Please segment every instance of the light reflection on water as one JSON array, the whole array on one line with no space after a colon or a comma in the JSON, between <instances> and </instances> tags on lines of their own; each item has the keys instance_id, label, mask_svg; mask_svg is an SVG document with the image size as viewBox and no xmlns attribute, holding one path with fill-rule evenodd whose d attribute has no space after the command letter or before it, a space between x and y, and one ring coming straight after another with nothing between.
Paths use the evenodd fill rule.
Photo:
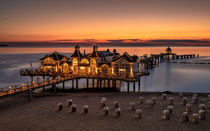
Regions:
<instances>
[{"instance_id":1,"label":"light reflection on water","mask_svg":"<svg viewBox=\"0 0 210 131\"><path fill-rule=\"evenodd\" d=\"M172 91L201 92L210 92L210 65L188 64L170 64L162 63L156 68L151 70L149 76L145 76L141 78L141 91L168 91L166 90ZM41 50L45 53L37 53L37 49L33 50L36 54L24 54L20 52L17 54L0 54L0 74L1 72L0 79L0 88L4 87L18 83L27 82L30 80L29 77L20 76L20 69L30 68L30 63L33 62L33 67L39 67L39 59L45 56L47 48ZM117 48L118 51L122 53L126 50L130 54L140 54L160 52L164 52L165 47L146 48L147 47L143 48ZM127 82L121 82L121 91L127 91ZM80 83L80 87L86 87L86 81L81 79ZM65 86L69 87L71 86L71 82L67 82ZM133 85L131 82L130 87L130 91L134 90L133 89ZM63 53L68 57L71 55L68 53ZM136 83L136 92L138 89L138 83ZM51 52L55 50L55 48L49 51ZM204 54L208 55L204 50L203 55ZM93 49L88 48L89 52ZM208 46L208 52L210 49ZM20 50L24 50L21 47ZM92 85L90 80L90 86ZM71 48L71 53L73 50ZM181 50L180 48L176 50ZM202 54L202 52L197 53Z\"/></svg>"}]
</instances>

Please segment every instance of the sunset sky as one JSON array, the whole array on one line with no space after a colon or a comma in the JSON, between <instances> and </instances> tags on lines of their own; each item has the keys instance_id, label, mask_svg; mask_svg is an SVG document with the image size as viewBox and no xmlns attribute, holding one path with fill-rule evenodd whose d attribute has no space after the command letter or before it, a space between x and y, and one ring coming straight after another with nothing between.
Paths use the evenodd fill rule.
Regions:
<instances>
[{"instance_id":1,"label":"sunset sky","mask_svg":"<svg viewBox=\"0 0 210 131\"><path fill-rule=\"evenodd\" d=\"M210 0L0 0L0 42L12 42L35 41L59 41L78 40L94 39L98 41L106 42L106 40L133 39L147 40L156 39L203 39L210 39Z\"/></svg>"}]
</instances>

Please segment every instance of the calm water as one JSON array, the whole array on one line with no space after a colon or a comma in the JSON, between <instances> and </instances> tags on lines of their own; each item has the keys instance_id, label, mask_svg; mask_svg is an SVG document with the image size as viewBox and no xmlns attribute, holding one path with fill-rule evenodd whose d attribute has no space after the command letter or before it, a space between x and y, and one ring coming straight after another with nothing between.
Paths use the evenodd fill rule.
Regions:
<instances>
[{"instance_id":1,"label":"calm water","mask_svg":"<svg viewBox=\"0 0 210 131\"><path fill-rule=\"evenodd\" d=\"M64 47L54 47L50 48L46 47L36 48L25 48L19 47L21 48L8 47L4 47L6 48L0 48L0 54L14 54L33 53L50 53L54 51L67 53L71 53L74 51L74 47L68 47L70 48ZM111 50L109 51L113 51L113 49L117 49L118 52L122 53L126 51L127 52L132 55L136 55L141 56L144 54L157 54L165 52L166 47L100 47L99 50L105 50L108 48ZM177 54L187 54L185 53L192 54L200 54L200 56L210 56L210 47L172 47L172 51ZM91 52L92 51L92 47L86 48L88 47L80 47L82 54L84 49L85 49L87 53Z\"/></svg>"},{"instance_id":2,"label":"calm water","mask_svg":"<svg viewBox=\"0 0 210 131\"><path fill-rule=\"evenodd\" d=\"M210 65L180 64L173 64L161 63L157 68L150 70L151 74L147 76L142 77L141 82L141 91L164 91L168 90L178 92L178 91L193 92L210 92ZM35 68L40 66L39 59L45 56L47 53L55 51L62 52L67 56L70 56L70 52L74 50L73 48L0 48L0 53L1 51L0 57L1 61L0 62L0 87L4 87L15 84L29 81L29 77L21 77L19 73L20 69L30 68L30 63L33 62L33 67ZM165 47L134 47L136 48L130 47L122 48L115 47L118 51L118 52L122 53L126 51L130 54L135 54L139 55L160 53L165 51ZM172 47L173 52L180 54L192 53L199 54L202 56L210 56L210 47ZM127 83L121 82L121 91L127 91ZM86 82L81 80L79 87L85 87ZM86 48L86 52L90 52L93 48ZM67 81L66 86L70 87L71 83ZM106 48L99 48L99 50L108 49ZM132 91L133 84L130 85ZM210 59L209 57L203 58L204 59ZM110 50L114 49L113 46ZM80 48L82 50L85 48ZM138 87L136 83L136 88Z\"/></svg>"}]
</instances>

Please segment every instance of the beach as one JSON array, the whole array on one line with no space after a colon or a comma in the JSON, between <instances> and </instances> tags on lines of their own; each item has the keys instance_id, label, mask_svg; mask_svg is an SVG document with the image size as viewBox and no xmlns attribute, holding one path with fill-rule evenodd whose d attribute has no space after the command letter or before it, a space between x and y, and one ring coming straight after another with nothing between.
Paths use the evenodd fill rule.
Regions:
<instances>
[{"instance_id":1,"label":"beach","mask_svg":"<svg viewBox=\"0 0 210 131\"><path fill-rule=\"evenodd\" d=\"M75 131L84 131L88 130L93 131L111 131L109 130L123 131L132 130L130 131L147 130L158 130L163 131L174 130L188 131L209 130L210 124L209 126L210 118L209 110L207 108L206 119L204 120L199 120L198 124L192 124L192 122L180 122L181 113L185 111L185 106L181 105L181 100L177 93L167 94L167 100L162 100L161 93L144 92L138 93L127 93L111 92L103 93L105 92L93 93L84 92L76 93L64 93L60 92L55 94L47 92L46 96L42 96L42 94L34 94L31 101L27 100L26 94L19 94L15 96L7 97L0 100L0 131L7 131L14 130L23 131L32 130L36 131L41 130L55 130L60 131L64 130ZM163 111L168 105L168 98L173 96L174 100L174 109L171 115L171 120L162 120L161 116ZM137 104L140 96L144 96L144 102L152 97L157 97L156 103L153 108L147 108L144 103L143 105ZM190 118L193 112L198 112L199 108L199 103L207 104L207 94L199 94L198 104L192 104L192 113L190 113ZM129 102L135 102L137 108L142 110L142 119L137 119L133 117L135 112L129 110ZM106 104L109 108L109 116L102 116L102 112L99 106L100 101L103 96L107 99ZM113 115L114 111L112 110L113 102L118 101L121 112L119 118L114 118ZM77 105L77 110L74 114L69 112L69 107L66 106L66 99L72 99L73 103ZM83 105L88 105L89 109L88 114L81 114L81 109ZM64 104L64 108L61 112L56 110L56 106L59 102ZM191 92L186 95L188 103L189 101L190 103L192 96Z\"/></svg>"}]
</instances>

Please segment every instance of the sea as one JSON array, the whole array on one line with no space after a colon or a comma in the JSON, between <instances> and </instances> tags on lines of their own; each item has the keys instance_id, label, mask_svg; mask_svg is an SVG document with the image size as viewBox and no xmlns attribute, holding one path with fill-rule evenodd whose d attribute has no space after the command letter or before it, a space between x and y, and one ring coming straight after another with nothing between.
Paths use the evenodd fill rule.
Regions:
<instances>
[{"instance_id":1,"label":"sea","mask_svg":"<svg viewBox=\"0 0 210 131\"><path fill-rule=\"evenodd\" d=\"M141 83L140 92L161 92L165 91L178 92L187 92L210 93L210 64L193 64L195 62L205 62L210 63L210 47L172 47L172 52L179 55L184 54L195 54L200 56L198 58L190 59L179 60L178 59L178 63L161 63L154 68L150 70L149 69L150 75L141 77ZM25 69L32 68L34 69L40 67L40 59L49 54L55 51L60 53L69 57L74 50L74 47L0 47L0 88L9 87L7 86L23 83L29 82L30 78L26 76L20 76L20 70ZM149 55L154 54L164 53L167 47L99 47L98 50L105 50L109 49L111 52L115 49L122 55L125 51L131 55L143 56L145 54ZM127 83L122 82L118 83L118 87L121 92L127 92ZM82 54L84 51L89 54L92 50L92 47L81 47L80 49ZM78 87L83 88L87 85L85 80L81 80ZM67 88L71 86L71 82L66 83ZM130 86L131 93L133 88L132 82ZM183 63L185 62L190 62L191 64ZM136 82L136 92L138 87ZM179 61L182 61L181 64Z\"/></svg>"}]
</instances>

